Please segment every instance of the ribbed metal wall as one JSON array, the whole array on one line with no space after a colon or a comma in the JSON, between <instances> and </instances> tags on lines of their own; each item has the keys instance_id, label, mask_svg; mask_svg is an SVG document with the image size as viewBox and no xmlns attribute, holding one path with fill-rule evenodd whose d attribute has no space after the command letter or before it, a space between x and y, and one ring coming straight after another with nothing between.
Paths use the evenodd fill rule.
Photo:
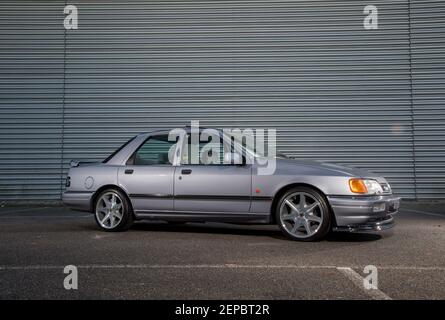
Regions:
<instances>
[{"instance_id":1,"label":"ribbed metal wall","mask_svg":"<svg viewBox=\"0 0 445 320\"><path fill-rule=\"evenodd\" d=\"M8 36L6 22L10 17L1 10L2 37L21 47L14 54L53 64L47 71L40 69L41 78L55 81L33 83L27 75L18 81L16 90L9 93L12 85L2 70L28 70L27 66L20 68L18 59L1 60L1 112L19 119L10 125L19 136L12 136L2 127L1 144L15 146L20 155L1 148L1 188L7 191L0 199L47 196L56 199L60 188L60 164L66 169L71 158L94 160L103 158L132 135L154 128L165 128L187 124L192 120L200 120L203 126L232 127L277 128L280 151L299 158L312 158L372 169L388 178L396 192L406 198L434 198L444 198L444 150L443 66L444 62L442 4L438 1L372 1L379 9L379 30L363 29L363 9L369 1L119 1L115 0L97 1L78 0L74 4L79 8L79 30L68 30L63 38L63 3L32 1L44 15L29 22L35 33L17 36L21 24L13 25ZM52 141L33 147L43 128L31 129L33 141L20 134L22 122L39 120L44 124L53 122L52 133L45 137ZM40 189L17 191L42 181L37 175L26 181L17 179L30 174L13 165L16 160L33 169L34 157L44 169L35 168L45 182ZM58 102L38 104L39 100L29 100L26 108L17 108L25 92L32 97L59 97ZM33 43L31 37L43 27L45 21L48 25L45 35ZM31 43L46 49L45 55L38 52ZM55 112L46 120L45 107ZM21 157L26 151L33 152L28 160ZM35 115L20 112L42 109ZM57 64L60 77L52 79ZM54 158L41 148L54 150ZM2 175L14 167L7 179ZM11 1L6 8L23 1ZM18 187L14 190L9 188L11 181ZM53 57L56 53L62 55L61 60ZM428 21L428 13L437 18ZM2 40L1 48L8 48ZM8 52L2 49L2 57Z\"/></svg>"},{"instance_id":2,"label":"ribbed metal wall","mask_svg":"<svg viewBox=\"0 0 445 320\"><path fill-rule=\"evenodd\" d=\"M411 1L411 40L413 87L414 133L416 156L416 189L418 198L428 198L445 199L445 193L445 1L416 1Z\"/></svg>"},{"instance_id":3,"label":"ribbed metal wall","mask_svg":"<svg viewBox=\"0 0 445 320\"><path fill-rule=\"evenodd\" d=\"M299 158L313 158L369 168L386 175L399 193L408 197L414 197L412 145L408 7L407 1L378 1L380 30L364 30L363 24L365 1L85 1L76 2L80 11L80 29L67 33L65 117L65 160L75 157L100 159L131 135L155 127L180 126L193 120L201 120L203 125L212 126L269 127L278 129L280 151Z\"/></svg>"},{"instance_id":4,"label":"ribbed metal wall","mask_svg":"<svg viewBox=\"0 0 445 320\"><path fill-rule=\"evenodd\" d=\"M2 1L0 3L0 200L36 200L41 201L59 199L61 190L61 177L62 116L63 100L64 30L61 24L63 17L63 1Z\"/></svg>"}]
</instances>

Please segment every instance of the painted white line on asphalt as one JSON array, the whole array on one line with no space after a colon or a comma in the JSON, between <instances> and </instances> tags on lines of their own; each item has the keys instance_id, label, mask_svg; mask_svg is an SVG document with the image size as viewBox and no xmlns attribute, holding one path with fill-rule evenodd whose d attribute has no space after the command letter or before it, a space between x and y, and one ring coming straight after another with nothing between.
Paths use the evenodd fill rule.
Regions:
<instances>
[{"instance_id":1,"label":"painted white line on asphalt","mask_svg":"<svg viewBox=\"0 0 445 320\"><path fill-rule=\"evenodd\" d=\"M133 269L165 269L169 268L176 269L189 269L198 268L196 269L214 268L219 269L254 268L289 269L336 269L341 271L345 269L360 268L363 266L339 267L331 265L253 265L231 264L188 264L182 265L178 264L166 265L159 265L155 264L151 265L147 264L120 264L116 265L98 264L90 264L88 265L75 265L79 268L90 269L122 269L126 268ZM0 265L0 270L29 270L33 269L37 270L42 269L57 269L64 268L64 265ZM377 266L378 269L389 270L398 270L431 271L445 271L445 266L420 267L412 266Z\"/></svg>"},{"instance_id":2,"label":"painted white line on asphalt","mask_svg":"<svg viewBox=\"0 0 445 320\"><path fill-rule=\"evenodd\" d=\"M280 246L283 244L276 242L275 243L269 242L259 242L255 243L247 243L247 246Z\"/></svg>"},{"instance_id":3,"label":"painted white line on asphalt","mask_svg":"<svg viewBox=\"0 0 445 320\"><path fill-rule=\"evenodd\" d=\"M392 300L390 297L380 290L378 289L366 289L364 286L364 278L356 272L351 268L347 267L338 267L337 270L338 270L354 283L354 285L360 289L366 294L375 300Z\"/></svg>"},{"instance_id":4,"label":"painted white line on asphalt","mask_svg":"<svg viewBox=\"0 0 445 320\"><path fill-rule=\"evenodd\" d=\"M292 269L335 269L337 266L325 266L295 265L249 265L227 264L214 264L186 265L148 265L144 264L136 265L76 265L77 268L90 269L122 269L126 268L133 269L169 269L167 268L176 269L215 269L252 268L259 268ZM4 265L0 266L0 270L29 270L52 269L62 269L66 266L58 265L39 265L17 266L10 266Z\"/></svg>"},{"instance_id":5,"label":"painted white line on asphalt","mask_svg":"<svg viewBox=\"0 0 445 320\"><path fill-rule=\"evenodd\" d=\"M427 215L434 216L438 217L445 218L445 214L441 214L428 212L419 210L409 209L400 209L401 213L403 211L407 211L409 212L422 214Z\"/></svg>"},{"instance_id":6,"label":"painted white line on asphalt","mask_svg":"<svg viewBox=\"0 0 445 320\"><path fill-rule=\"evenodd\" d=\"M376 268L380 269L385 270L390 270L409 271L445 271L445 267L439 267L441 266L434 267L436 266L430 267L410 266L383 266L379 267ZM360 267L355 267L358 268Z\"/></svg>"}]
</instances>

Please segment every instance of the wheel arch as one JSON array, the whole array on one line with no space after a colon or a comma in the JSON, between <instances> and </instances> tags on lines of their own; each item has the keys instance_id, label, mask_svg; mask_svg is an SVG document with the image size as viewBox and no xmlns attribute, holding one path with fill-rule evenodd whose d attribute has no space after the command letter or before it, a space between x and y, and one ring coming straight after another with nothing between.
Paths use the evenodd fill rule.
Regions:
<instances>
[{"instance_id":1,"label":"wheel arch","mask_svg":"<svg viewBox=\"0 0 445 320\"><path fill-rule=\"evenodd\" d=\"M126 199L128 202L131 209L131 212L133 212L133 208L131 200L126 191L122 188L116 185L112 184L108 184L103 186L102 186L96 190L93 194L91 198L90 205L90 210L93 214L94 213L94 209L97 198L100 194L102 192L105 190L110 189L114 189L120 191L126 198Z\"/></svg>"},{"instance_id":2,"label":"wheel arch","mask_svg":"<svg viewBox=\"0 0 445 320\"><path fill-rule=\"evenodd\" d=\"M275 212L278 202L284 193L285 193L289 190L296 187L306 187L318 192L325 200L329 208L330 213L332 218L332 221L335 227L337 225L335 217L335 214L333 214L333 211L325 193L319 188L313 185L306 183L294 182L296 183L290 183L281 187L275 194L273 197L273 200L271 206L270 213L271 219L270 217L271 223L276 224L276 217Z\"/></svg>"}]
</instances>

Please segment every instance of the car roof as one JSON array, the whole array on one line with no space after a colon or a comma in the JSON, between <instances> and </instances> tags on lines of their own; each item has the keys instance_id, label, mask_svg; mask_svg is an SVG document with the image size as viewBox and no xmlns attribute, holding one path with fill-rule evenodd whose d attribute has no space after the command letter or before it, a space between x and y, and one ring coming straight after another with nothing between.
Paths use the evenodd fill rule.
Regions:
<instances>
[{"instance_id":1,"label":"car roof","mask_svg":"<svg viewBox=\"0 0 445 320\"><path fill-rule=\"evenodd\" d=\"M175 129L177 128L169 128L171 129L165 128L158 128L145 132L140 133L136 136L146 136L155 134L160 133L158 134L170 132L169 131ZM192 132L191 131L191 126L184 126L178 128L182 129L188 133ZM200 132L207 129L211 129L219 131L223 131L220 129L215 128L199 127L199 130Z\"/></svg>"}]
</instances>

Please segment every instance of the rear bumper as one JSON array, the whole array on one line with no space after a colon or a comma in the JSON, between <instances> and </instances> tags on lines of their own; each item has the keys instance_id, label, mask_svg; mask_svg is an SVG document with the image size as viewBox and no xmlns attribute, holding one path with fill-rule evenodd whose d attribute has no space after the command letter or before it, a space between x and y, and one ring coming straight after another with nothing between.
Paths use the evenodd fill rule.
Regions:
<instances>
[{"instance_id":1,"label":"rear bumper","mask_svg":"<svg viewBox=\"0 0 445 320\"><path fill-rule=\"evenodd\" d=\"M388 229L394 226L393 214L397 214L400 206L400 198L389 195L382 196L353 196L349 197L337 196L327 197L334 213L336 220L336 226L335 230L358 231L378 231Z\"/></svg>"},{"instance_id":2,"label":"rear bumper","mask_svg":"<svg viewBox=\"0 0 445 320\"><path fill-rule=\"evenodd\" d=\"M87 211L91 211L92 210L91 205L91 201L93 194L93 192L81 192L67 191L63 193L62 197L62 201L64 205L72 209L79 210Z\"/></svg>"}]
</instances>

